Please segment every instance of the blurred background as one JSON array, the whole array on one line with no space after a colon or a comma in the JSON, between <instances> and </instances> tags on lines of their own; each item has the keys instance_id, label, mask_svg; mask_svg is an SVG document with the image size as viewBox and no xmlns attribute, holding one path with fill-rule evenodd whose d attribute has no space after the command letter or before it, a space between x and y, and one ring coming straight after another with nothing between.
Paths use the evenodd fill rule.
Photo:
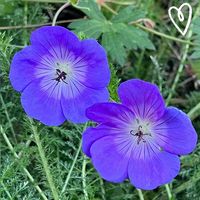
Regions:
<instances>
[{"instance_id":1,"label":"blurred background","mask_svg":"<svg viewBox=\"0 0 200 200\"><path fill-rule=\"evenodd\" d=\"M0 0L0 200L24 200L53 199L51 188L48 183L44 163L39 154L33 135L34 130L39 133L42 146L53 181L59 194L59 199L64 200L123 200L143 199L148 200L191 200L200 200L200 144L191 155L181 157L182 164L180 173L172 183L152 191L142 191L142 195L127 181L120 184L112 184L101 179L87 158L83 156L80 147L80 143L83 125L76 125L66 122L61 127L47 127L34 120L32 124L24 112L20 102L20 94L13 90L9 81L9 71L12 58L14 54L29 44L29 38L32 31L39 27L51 24L58 9L68 1L66 0ZM200 4L198 0L189 1L126 0L71 0L69 5L59 14L56 24L67 28L75 32L81 39L88 38L95 38L106 49L112 73L112 77L109 87L112 100L118 101L116 90L120 82L134 78L140 78L157 84L166 100L166 104L176 106L188 114L199 134L200 128ZM193 19L187 34L183 36L178 32L170 20L168 13L169 6L178 6L186 2L190 3L193 9ZM172 13L180 27L184 29L187 19L182 23L178 22L177 13ZM183 8L186 18L189 10Z\"/></svg>"}]
</instances>

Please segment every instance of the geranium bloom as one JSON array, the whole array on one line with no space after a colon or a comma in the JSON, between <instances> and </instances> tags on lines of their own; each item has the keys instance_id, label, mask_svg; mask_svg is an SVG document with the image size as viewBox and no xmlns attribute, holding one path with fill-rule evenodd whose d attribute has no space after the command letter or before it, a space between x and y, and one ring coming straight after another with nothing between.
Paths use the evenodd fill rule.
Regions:
<instances>
[{"instance_id":1,"label":"geranium bloom","mask_svg":"<svg viewBox=\"0 0 200 200\"><path fill-rule=\"evenodd\" d=\"M128 178L135 187L142 189L150 190L169 182L179 173L180 167L179 155L184 155L192 152L196 145L197 139L197 135L188 116L177 108L173 107L165 107L164 101L157 87L150 83L139 80L130 80L123 83L119 86L118 93L122 103L98 103L87 109L87 114L88 118L100 124L95 128L90 127L84 132L83 139L83 150L86 155L90 157L94 166L102 177L109 181L116 182L120 182Z\"/></svg>"},{"instance_id":2,"label":"geranium bloom","mask_svg":"<svg viewBox=\"0 0 200 200\"><path fill-rule=\"evenodd\" d=\"M47 125L58 125L64 122L66 119L76 123L82 123L88 120L85 115L85 110L87 108L95 103L107 101L109 98L109 94L106 86L108 85L110 78L110 73L105 50L100 46L96 40L88 39L81 41L76 37L76 35L64 28L59 26L47 26L38 29L32 33L30 41L31 41L31 45L26 47L15 55L11 64L10 79L13 87L18 91L22 93L21 100L22 105L28 115L38 120Z\"/></svg>"}]
</instances>

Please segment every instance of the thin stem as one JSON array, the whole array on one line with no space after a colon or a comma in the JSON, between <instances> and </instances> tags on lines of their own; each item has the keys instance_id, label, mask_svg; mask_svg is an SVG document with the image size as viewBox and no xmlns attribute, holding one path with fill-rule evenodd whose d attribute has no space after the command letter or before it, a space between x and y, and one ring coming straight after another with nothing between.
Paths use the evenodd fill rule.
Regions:
<instances>
[{"instance_id":1,"label":"thin stem","mask_svg":"<svg viewBox=\"0 0 200 200\"><path fill-rule=\"evenodd\" d=\"M116 15L118 15L118 13L106 4L104 3L101 5L113 14Z\"/></svg>"},{"instance_id":2,"label":"thin stem","mask_svg":"<svg viewBox=\"0 0 200 200\"><path fill-rule=\"evenodd\" d=\"M189 49L189 46L191 45L187 44L186 45L185 50L181 59L180 66L179 64L178 70L177 72L173 83L169 94L166 100L166 105L168 105L169 104L174 93L178 83L183 70L185 65L184 64L187 58L188 53ZM192 35L192 31L191 30L188 37L189 39Z\"/></svg>"},{"instance_id":3,"label":"thin stem","mask_svg":"<svg viewBox=\"0 0 200 200\"><path fill-rule=\"evenodd\" d=\"M105 194L104 183L102 178L100 176L100 180L101 194L102 200L106 200Z\"/></svg>"},{"instance_id":4,"label":"thin stem","mask_svg":"<svg viewBox=\"0 0 200 200\"><path fill-rule=\"evenodd\" d=\"M139 197L140 200L144 200L144 197L142 191L143 190L137 189Z\"/></svg>"},{"instance_id":5,"label":"thin stem","mask_svg":"<svg viewBox=\"0 0 200 200\"><path fill-rule=\"evenodd\" d=\"M35 28L40 27L50 25L53 23L51 22L47 23L39 24L23 25L15 26L10 26L0 27L0 30L6 30L21 29ZM64 20L57 21L56 24L61 24L68 23L76 21L83 19L84 18L77 18L79 19Z\"/></svg>"},{"instance_id":6,"label":"thin stem","mask_svg":"<svg viewBox=\"0 0 200 200\"><path fill-rule=\"evenodd\" d=\"M54 16L52 24L52 26L55 26L56 24L57 19L60 13L66 8L70 5L69 1L68 3L66 3L58 9L58 10Z\"/></svg>"},{"instance_id":7,"label":"thin stem","mask_svg":"<svg viewBox=\"0 0 200 200\"><path fill-rule=\"evenodd\" d=\"M192 121L193 120L197 117L197 115L196 113L199 111L200 111L200 103L197 104L197 105L188 112L188 115Z\"/></svg>"},{"instance_id":8,"label":"thin stem","mask_svg":"<svg viewBox=\"0 0 200 200\"><path fill-rule=\"evenodd\" d=\"M121 2L113 0L107 0L106 2L120 5L124 5L124 6L129 5L133 5L136 3L134 2L130 2L132 1L127 2L129 1L125 2L126 1L122 2L121 0Z\"/></svg>"},{"instance_id":9,"label":"thin stem","mask_svg":"<svg viewBox=\"0 0 200 200\"><path fill-rule=\"evenodd\" d=\"M184 64L187 58L187 57L191 43L187 43L184 50L183 55L181 59L180 64L173 83L169 94L166 101L166 105L168 105L169 104L174 93L178 83L181 75L184 68ZM190 40L192 36L193 30L192 32L193 27L191 26L189 31L186 37L187 40ZM193 20L196 18L200 10L200 3L194 15Z\"/></svg>"},{"instance_id":10,"label":"thin stem","mask_svg":"<svg viewBox=\"0 0 200 200\"><path fill-rule=\"evenodd\" d=\"M71 177L72 172L74 168L76 161L77 163L78 156L81 150L82 145L82 141L81 139L76 153L70 169L66 179L63 187L61 193L62 195L64 193L66 189L68 184ZM83 131L87 128L87 124L89 123L86 123L83 129Z\"/></svg>"},{"instance_id":11,"label":"thin stem","mask_svg":"<svg viewBox=\"0 0 200 200\"><path fill-rule=\"evenodd\" d=\"M26 46L18 45L6 44L2 44L0 43L1 46L11 47L12 48L17 48L22 49Z\"/></svg>"},{"instance_id":12,"label":"thin stem","mask_svg":"<svg viewBox=\"0 0 200 200\"><path fill-rule=\"evenodd\" d=\"M21 1L29 2L33 2L46 3L64 3L67 1L65 0L23 0Z\"/></svg>"},{"instance_id":13,"label":"thin stem","mask_svg":"<svg viewBox=\"0 0 200 200\"><path fill-rule=\"evenodd\" d=\"M172 199L172 195L171 190L168 184L165 184L166 192L167 190L168 199L171 200Z\"/></svg>"},{"instance_id":14,"label":"thin stem","mask_svg":"<svg viewBox=\"0 0 200 200\"><path fill-rule=\"evenodd\" d=\"M30 122L34 137L35 137L35 141L38 147L39 154L41 159L42 163L47 179L48 183L49 183L50 189L51 189L54 200L59 200L58 193L56 189L55 185L53 181L52 175L51 175L48 162L46 158L44 150L42 146L42 143L41 143L39 135L36 128L33 124L33 120L29 118Z\"/></svg>"},{"instance_id":15,"label":"thin stem","mask_svg":"<svg viewBox=\"0 0 200 200\"><path fill-rule=\"evenodd\" d=\"M18 153L18 158L15 158L15 159L4 172L1 176L0 179L1 183L3 181L4 177L5 174L8 173L8 172L15 163L16 162L20 159L21 159L22 155L23 155L23 151L25 149L24 147L23 150L22 150ZM26 142L25 146L27 149L27 146L28 148L32 140L33 136L32 134L27 142Z\"/></svg>"},{"instance_id":16,"label":"thin stem","mask_svg":"<svg viewBox=\"0 0 200 200\"><path fill-rule=\"evenodd\" d=\"M23 170L26 174L31 182L39 193L44 200L48 200L47 198L39 186L35 183L34 179L27 169L24 167L22 167ZM19 160L20 158L19 156L15 151L10 141L4 131L2 126L0 126L0 131L4 139L8 146L8 147L13 154L15 158Z\"/></svg>"},{"instance_id":17,"label":"thin stem","mask_svg":"<svg viewBox=\"0 0 200 200\"><path fill-rule=\"evenodd\" d=\"M3 187L3 188L5 191L10 200L14 200L13 199L10 193L7 188L2 181L1 184Z\"/></svg>"},{"instance_id":18,"label":"thin stem","mask_svg":"<svg viewBox=\"0 0 200 200\"><path fill-rule=\"evenodd\" d=\"M87 164L86 157L84 154L83 158L82 169L82 184L83 188L84 198L85 200L89 200L88 194L86 188L86 166Z\"/></svg>"},{"instance_id":19,"label":"thin stem","mask_svg":"<svg viewBox=\"0 0 200 200\"><path fill-rule=\"evenodd\" d=\"M1 94L0 93L0 98L2 105L4 109L5 114L10 128L12 134L14 139L15 143L17 143L16 135L11 121L9 114L7 109L3 98Z\"/></svg>"},{"instance_id":20,"label":"thin stem","mask_svg":"<svg viewBox=\"0 0 200 200\"><path fill-rule=\"evenodd\" d=\"M170 40L186 44L193 45L198 45L187 40L183 40L176 37L171 36L160 32L156 31L153 29L148 28L140 24L133 22L129 24L132 24L146 31L148 31L148 32L161 37L163 38L170 39Z\"/></svg>"},{"instance_id":21,"label":"thin stem","mask_svg":"<svg viewBox=\"0 0 200 200\"><path fill-rule=\"evenodd\" d=\"M80 141L79 146L78 148L75 156L72 164L66 179L65 182L65 183L62 189L61 194L65 192L66 188L71 177L72 172L74 168L75 164L77 161L78 156L80 152L82 144L82 141Z\"/></svg>"}]
</instances>

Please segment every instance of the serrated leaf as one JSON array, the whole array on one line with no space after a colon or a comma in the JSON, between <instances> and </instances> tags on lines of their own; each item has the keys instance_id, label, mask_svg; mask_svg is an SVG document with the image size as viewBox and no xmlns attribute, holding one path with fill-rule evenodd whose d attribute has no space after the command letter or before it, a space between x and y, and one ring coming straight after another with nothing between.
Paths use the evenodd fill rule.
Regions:
<instances>
[{"instance_id":1,"label":"serrated leaf","mask_svg":"<svg viewBox=\"0 0 200 200\"><path fill-rule=\"evenodd\" d=\"M193 39L194 37L194 42L197 46L194 47L194 51L190 57L192 59L200 59L200 17L197 17L193 22L193 28L192 28L194 36Z\"/></svg>"},{"instance_id":2,"label":"serrated leaf","mask_svg":"<svg viewBox=\"0 0 200 200\"><path fill-rule=\"evenodd\" d=\"M123 45L120 40L122 38L119 35L119 34L112 32L108 32L104 34L103 33L102 40L102 44L110 55L112 59L121 65L123 65L125 63L126 53L125 49Z\"/></svg>"},{"instance_id":3,"label":"serrated leaf","mask_svg":"<svg viewBox=\"0 0 200 200\"><path fill-rule=\"evenodd\" d=\"M14 7L14 2L11 0L1 0L0 5L0 16L2 16L6 14L7 13L11 13L13 11Z\"/></svg>"},{"instance_id":4,"label":"serrated leaf","mask_svg":"<svg viewBox=\"0 0 200 200\"><path fill-rule=\"evenodd\" d=\"M134 48L135 46L141 49L145 49L155 50L155 48L153 44L149 38L147 33L137 28L130 25L128 25L121 23L122 24L117 24L115 25L118 33L122 36L122 41L124 41L126 47L129 48L133 47Z\"/></svg>"},{"instance_id":5,"label":"serrated leaf","mask_svg":"<svg viewBox=\"0 0 200 200\"><path fill-rule=\"evenodd\" d=\"M99 39L102 35L102 44L106 49L112 60L117 62L118 64L123 65L125 62L127 54L125 50L138 49L147 49L154 50L155 48L153 44L149 38L147 33L140 29L128 24L124 23L124 21L130 20L136 19L140 15L135 16L130 16L126 18L122 16L128 13L133 9L129 7L121 11L122 20L123 22L116 22L121 20L117 16L114 20L110 21L105 18L97 19L96 18L80 20L70 24L69 28L73 29L77 33L83 32L88 38L92 38ZM138 13L142 13L139 10Z\"/></svg>"},{"instance_id":6,"label":"serrated leaf","mask_svg":"<svg viewBox=\"0 0 200 200\"><path fill-rule=\"evenodd\" d=\"M112 22L119 23L123 22L124 23L128 23L145 17L145 12L142 11L135 7L131 6L125 8L120 10L118 14L113 17Z\"/></svg>"},{"instance_id":7,"label":"serrated leaf","mask_svg":"<svg viewBox=\"0 0 200 200\"><path fill-rule=\"evenodd\" d=\"M89 18L94 19L101 20L105 20L105 18L101 11L100 10L96 2L97 1L91 0L80 0L78 4L78 9L79 7L81 11L82 10Z\"/></svg>"},{"instance_id":8,"label":"serrated leaf","mask_svg":"<svg viewBox=\"0 0 200 200\"><path fill-rule=\"evenodd\" d=\"M200 49L196 49L194 53L189 57L192 59L200 59Z\"/></svg>"},{"instance_id":9,"label":"serrated leaf","mask_svg":"<svg viewBox=\"0 0 200 200\"><path fill-rule=\"evenodd\" d=\"M76 33L82 32L89 38L95 38L95 39L99 38L103 31L104 27L102 21L94 20L82 20L74 22L69 25L69 28L74 29Z\"/></svg>"}]
</instances>

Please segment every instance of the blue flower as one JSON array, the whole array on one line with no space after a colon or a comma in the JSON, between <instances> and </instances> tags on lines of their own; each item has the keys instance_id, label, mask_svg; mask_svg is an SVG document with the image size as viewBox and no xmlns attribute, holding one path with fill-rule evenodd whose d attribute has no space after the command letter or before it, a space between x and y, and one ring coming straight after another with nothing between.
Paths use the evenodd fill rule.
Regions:
<instances>
[{"instance_id":1,"label":"blue flower","mask_svg":"<svg viewBox=\"0 0 200 200\"><path fill-rule=\"evenodd\" d=\"M12 61L10 72L10 80L12 85L17 91L21 92L21 102L24 109L27 114L47 125L61 125L65 120L69 120L75 123L82 123L88 120L85 114L86 107L87 108L95 103L108 101L109 95L107 88L110 78L110 72L106 54L103 48L96 40L88 39L81 41L76 37L76 35L64 28L59 26L50 27L46 26L38 29L32 33L30 41L31 41L31 45L16 53Z\"/></svg>"},{"instance_id":2,"label":"blue flower","mask_svg":"<svg viewBox=\"0 0 200 200\"><path fill-rule=\"evenodd\" d=\"M89 119L93 120L99 124L96 128L88 128L83 135L83 150L86 155L90 157L94 166L102 177L108 181L117 182L121 182L126 179L130 179L131 183L136 187L141 189L150 190L169 182L178 175L180 168L180 164L179 155L184 155L193 151L197 142L197 135L188 116L177 108L173 107L166 107L163 99L157 87L150 83L139 80L130 80L120 84L118 93L122 103L98 103L87 109L86 113Z\"/></svg>"}]
</instances>

